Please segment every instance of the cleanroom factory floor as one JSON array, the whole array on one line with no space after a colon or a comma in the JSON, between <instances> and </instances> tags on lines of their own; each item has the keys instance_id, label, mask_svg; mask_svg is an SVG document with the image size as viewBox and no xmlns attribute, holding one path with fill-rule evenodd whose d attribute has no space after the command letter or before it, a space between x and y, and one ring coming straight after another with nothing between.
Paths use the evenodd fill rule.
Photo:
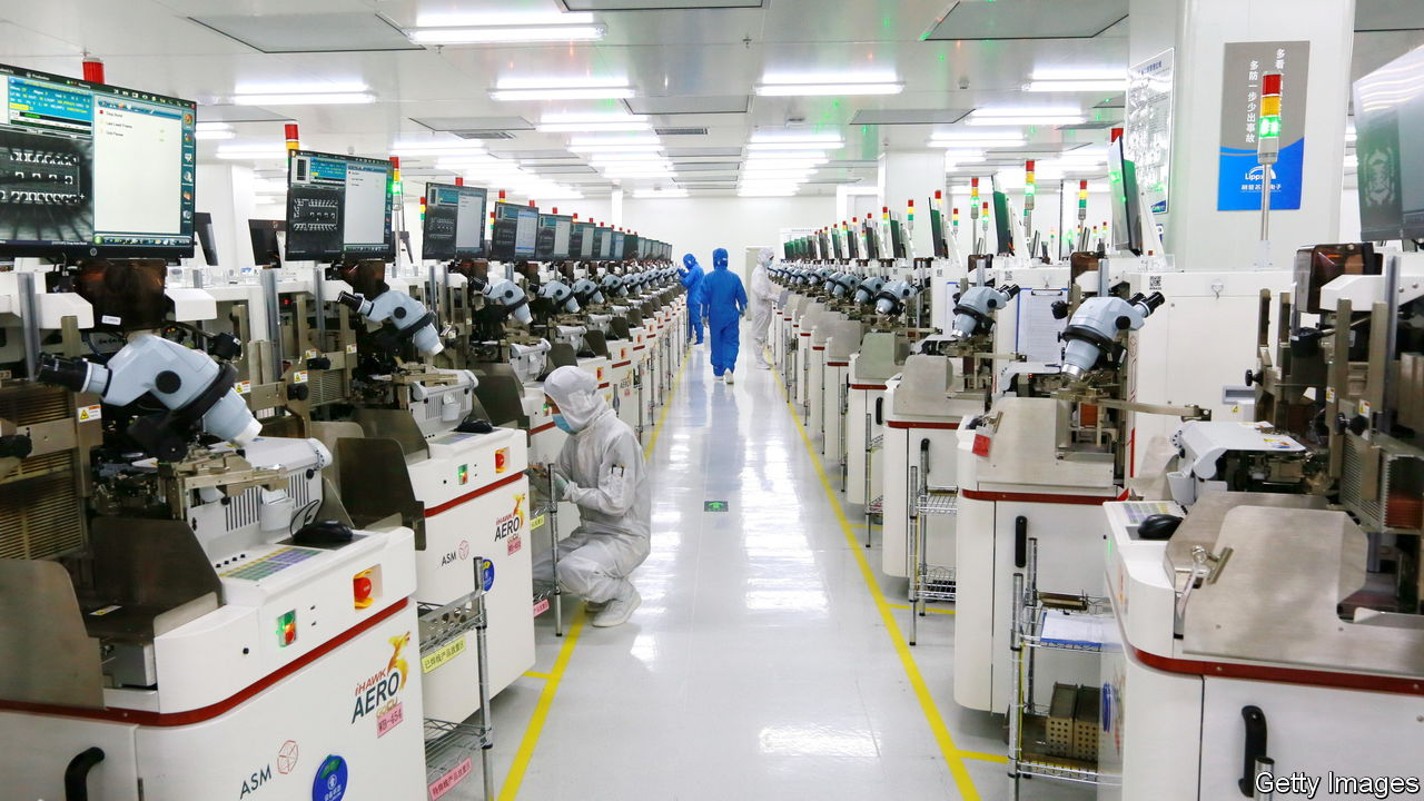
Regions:
<instances>
[{"instance_id":1,"label":"cleanroom factory floor","mask_svg":"<svg viewBox=\"0 0 1424 801\"><path fill-rule=\"evenodd\" d=\"M565 603L566 636L556 639L548 614L539 620L537 667L495 699L495 781L500 801L574 799L581 801L835 799L1011 799L1001 732L1003 718L965 711L952 701L953 624L951 609L937 608L921 621L919 646L905 646L905 582L880 576L878 555L866 549L860 509L843 505L837 470L826 466L789 407L776 373L752 369L745 345L736 385L714 382L705 347L692 349L656 431L647 437L654 491L652 555L633 577L644 599L628 624L609 630L589 627L580 603ZM1025 783L1024 799L1088 799L1083 789L1037 780ZM476 797L479 781L474 776L446 799ZM704 511L710 501L725 501L726 511Z\"/></svg>"}]
</instances>

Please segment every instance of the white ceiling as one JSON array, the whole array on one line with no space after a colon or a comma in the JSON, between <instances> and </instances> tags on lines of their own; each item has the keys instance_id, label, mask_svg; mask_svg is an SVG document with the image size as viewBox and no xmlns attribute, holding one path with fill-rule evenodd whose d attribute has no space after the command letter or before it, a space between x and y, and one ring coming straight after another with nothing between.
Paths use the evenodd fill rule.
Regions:
<instances>
[{"instance_id":1,"label":"white ceiling","mask_svg":"<svg viewBox=\"0 0 1424 801\"><path fill-rule=\"evenodd\" d=\"M733 179L750 134L769 129L840 133L846 143L801 191L805 194L834 193L835 181L874 180L873 160L887 149L923 148L931 132L963 128L960 123L851 125L859 112L880 120L913 119L999 106L1074 106L1104 125L1120 119L1119 103L1094 93L1026 94L1020 89L1035 69L1122 69L1126 66L1128 18L1086 38L1011 38L1045 33L1035 13L1046 0L767 0L758 8L595 12L607 33L598 43L413 47L399 31L433 15L459 15L484 20L503 14L588 8L756 4L753 0L260 0L0 0L0 62L78 76L85 51L104 59L109 83L199 100L201 120L264 120L234 123L235 140L201 144L200 159L212 159L218 146L281 143L285 117L299 122L304 147L382 156L398 141L454 139L413 121L517 117L533 124L550 115L649 111L657 127L706 128L707 134L662 138L675 164L709 163L674 172L698 184ZM1423 42L1424 3L1417 0L1359 0L1362 33L1353 68L1360 74ZM790 73L886 74L906 86L898 95L851 97L755 97L752 89L767 76ZM571 135L516 130L511 138L486 142L494 156L542 156L552 178L593 196L610 190L611 182L596 172L567 169L585 161L566 151ZM497 102L488 91L511 78L583 78L625 78L636 92L632 100ZM231 94L251 85L365 84L378 100L369 105L230 106ZM1043 130L1030 131L1033 148L1053 150L1106 141L1108 130ZM955 30L955 5L960 18L1001 38L951 41L933 39ZM1091 0L1098 19L1125 17L1128 0ZM434 160L406 158L402 165L409 175L431 174ZM263 52L213 29L229 26L261 48L326 52ZM667 180L623 180L629 189L671 185ZM344 40L369 48L409 48L331 51Z\"/></svg>"}]
</instances>

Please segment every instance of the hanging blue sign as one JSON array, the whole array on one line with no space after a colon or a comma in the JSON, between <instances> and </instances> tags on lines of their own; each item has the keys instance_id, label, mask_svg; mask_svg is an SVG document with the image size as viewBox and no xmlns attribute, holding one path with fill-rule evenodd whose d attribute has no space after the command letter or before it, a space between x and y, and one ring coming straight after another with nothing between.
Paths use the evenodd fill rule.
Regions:
<instances>
[{"instance_id":1,"label":"hanging blue sign","mask_svg":"<svg viewBox=\"0 0 1424 801\"><path fill-rule=\"evenodd\" d=\"M1238 42L1225 44L1221 130L1218 170L1218 211L1258 211L1261 207L1261 195L1265 171L1257 157L1257 133L1261 104L1261 79L1264 74L1274 72L1283 74L1282 111L1279 161L1271 167L1271 210L1298 210L1301 204L1305 147L1305 120L1310 42Z\"/></svg>"}]
</instances>

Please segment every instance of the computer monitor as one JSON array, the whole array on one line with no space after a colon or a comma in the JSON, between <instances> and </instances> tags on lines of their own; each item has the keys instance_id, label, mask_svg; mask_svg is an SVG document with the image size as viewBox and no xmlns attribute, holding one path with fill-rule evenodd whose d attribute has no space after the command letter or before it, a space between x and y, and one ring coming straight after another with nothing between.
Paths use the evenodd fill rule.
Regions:
<instances>
[{"instance_id":1,"label":"computer monitor","mask_svg":"<svg viewBox=\"0 0 1424 801\"><path fill-rule=\"evenodd\" d=\"M577 259L590 259L593 244L591 235L585 237L585 234L591 232L593 226L589 223L574 222L571 227L569 246L569 257Z\"/></svg>"},{"instance_id":2,"label":"computer monitor","mask_svg":"<svg viewBox=\"0 0 1424 801\"><path fill-rule=\"evenodd\" d=\"M641 251L641 239L638 235L630 234L625 234L622 255L622 260L636 259L640 258L644 255Z\"/></svg>"},{"instance_id":3,"label":"computer monitor","mask_svg":"<svg viewBox=\"0 0 1424 801\"><path fill-rule=\"evenodd\" d=\"M937 209L932 208L930 214L934 253L936 258L949 258L948 246L944 230L943 214Z\"/></svg>"},{"instance_id":4,"label":"computer monitor","mask_svg":"<svg viewBox=\"0 0 1424 801\"><path fill-rule=\"evenodd\" d=\"M865 257L868 259L879 259L880 247L878 228L874 223L867 221L863 225L865 236L866 252Z\"/></svg>"},{"instance_id":5,"label":"computer monitor","mask_svg":"<svg viewBox=\"0 0 1424 801\"><path fill-rule=\"evenodd\" d=\"M572 217L562 215L540 214L538 218L538 229L536 240L535 257L540 260L560 260L570 258L570 242L573 226Z\"/></svg>"},{"instance_id":6,"label":"computer monitor","mask_svg":"<svg viewBox=\"0 0 1424 801\"><path fill-rule=\"evenodd\" d=\"M202 251L206 265L213 266L218 266L218 256L215 241L213 222L210 213L202 212L196 212L194 216L194 232Z\"/></svg>"},{"instance_id":7,"label":"computer monitor","mask_svg":"<svg viewBox=\"0 0 1424 801\"><path fill-rule=\"evenodd\" d=\"M484 237L488 193L486 188L427 183L425 191L426 209L422 229L422 258L429 260L448 260L472 258L482 258L486 255Z\"/></svg>"},{"instance_id":8,"label":"computer monitor","mask_svg":"<svg viewBox=\"0 0 1424 801\"><path fill-rule=\"evenodd\" d=\"M896 219L891 219L890 224L892 252L895 258L907 258L907 250L900 221Z\"/></svg>"},{"instance_id":9,"label":"computer monitor","mask_svg":"<svg viewBox=\"0 0 1424 801\"><path fill-rule=\"evenodd\" d=\"M857 231L846 229L845 234L848 254L850 259L860 259L859 235Z\"/></svg>"},{"instance_id":10,"label":"computer monitor","mask_svg":"<svg viewBox=\"0 0 1424 801\"><path fill-rule=\"evenodd\" d=\"M285 220L267 220L249 219L249 232L255 266L281 266L282 241L285 237L286 225Z\"/></svg>"},{"instance_id":11,"label":"computer monitor","mask_svg":"<svg viewBox=\"0 0 1424 801\"><path fill-rule=\"evenodd\" d=\"M1424 129L1424 48L1418 48L1354 82L1353 88L1361 229L1363 238L1372 241L1424 238L1424 143L1418 133Z\"/></svg>"},{"instance_id":12,"label":"computer monitor","mask_svg":"<svg viewBox=\"0 0 1424 801\"><path fill-rule=\"evenodd\" d=\"M1112 212L1112 243L1116 249L1141 256L1144 248L1143 241L1141 200L1136 179L1135 164L1124 156L1124 138L1120 138L1110 144L1108 150L1109 190Z\"/></svg>"},{"instance_id":13,"label":"computer monitor","mask_svg":"<svg viewBox=\"0 0 1424 801\"><path fill-rule=\"evenodd\" d=\"M394 259L392 182L393 169L389 159L376 159L299 150L292 152L288 162L287 223L286 259L290 260L337 261L352 259Z\"/></svg>"},{"instance_id":14,"label":"computer monitor","mask_svg":"<svg viewBox=\"0 0 1424 801\"><path fill-rule=\"evenodd\" d=\"M195 102L0 64L0 255L62 258L147 256L174 259L193 256L195 209Z\"/></svg>"},{"instance_id":15,"label":"computer monitor","mask_svg":"<svg viewBox=\"0 0 1424 801\"><path fill-rule=\"evenodd\" d=\"M490 248L491 258L501 261L510 261L533 258L536 253L539 213L536 207L498 201L495 205L495 216Z\"/></svg>"},{"instance_id":16,"label":"computer monitor","mask_svg":"<svg viewBox=\"0 0 1424 801\"><path fill-rule=\"evenodd\" d=\"M626 237L624 232L614 231L611 237L611 243L608 257L615 260L622 260L624 251Z\"/></svg>"},{"instance_id":17,"label":"computer monitor","mask_svg":"<svg viewBox=\"0 0 1424 801\"><path fill-rule=\"evenodd\" d=\"M1016 246L1013 235L1011 214L1006 193L996 190L992 192L994 227L997 243L995 253L1003 255L1014 255Z\"/></svg>"}]
</instances>

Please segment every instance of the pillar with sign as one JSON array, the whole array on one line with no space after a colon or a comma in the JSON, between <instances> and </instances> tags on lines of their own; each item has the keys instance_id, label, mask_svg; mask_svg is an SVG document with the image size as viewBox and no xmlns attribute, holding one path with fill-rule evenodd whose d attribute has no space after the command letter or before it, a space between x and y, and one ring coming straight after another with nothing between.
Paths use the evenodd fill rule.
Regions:
<instances>
[{"instance_id":1,"label":"pillar with sign","mask_svg":"<svg viewBox=\"0 0 1424 801\"><path fill-rule=\"evenodd\" d=\"M1288 265L1297 248L1338 238L1355 7L1355 0L1255 0L1245 7L1233 0L1131 0L1126 135L1127 157L1136 163L1139 185L1163 232L1166 252L1175 256L1178 266L1191 270L1248 269L1261 264ZM1267 115L1267 75L1280 75L1277 114ZM1261 163L1261 131L1271 133L1274 164ZM1266 232L1270 242L1252 262L1240 254L1256 252ZM1268 230L1263 227L1262 207L1269 207ZM1263 128L1268 115L1276 122Z\"/></svg>"}]
</instances>

